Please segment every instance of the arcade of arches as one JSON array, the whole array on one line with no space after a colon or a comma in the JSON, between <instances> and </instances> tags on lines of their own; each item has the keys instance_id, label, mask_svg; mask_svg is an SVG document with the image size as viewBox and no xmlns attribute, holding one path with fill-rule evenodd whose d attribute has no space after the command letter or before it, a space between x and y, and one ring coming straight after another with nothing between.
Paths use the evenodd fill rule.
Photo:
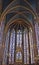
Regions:
<instances>
[{"instance_id":1,"label":"arcade of arches","mask_svg":"<svg viewBox=\"0 0 39 65\"><path fill-rule=\"evenodd\" d=\"M6 0L8 1L2 0L4 1L0 0L1 5L0 3L1 7L0 8L0 65L39 65L39 16L38 7L39 5L38 4L39 0L32 0L34 1L28 0Z\"/></svg>"}]
</instances>

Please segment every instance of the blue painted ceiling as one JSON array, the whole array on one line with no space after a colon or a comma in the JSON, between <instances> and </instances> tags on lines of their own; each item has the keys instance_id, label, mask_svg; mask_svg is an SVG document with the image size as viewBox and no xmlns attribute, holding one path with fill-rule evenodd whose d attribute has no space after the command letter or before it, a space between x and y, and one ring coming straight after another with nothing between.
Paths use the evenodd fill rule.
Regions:
<instances>
[{"instance_id":1,"label":"blue painted ceiling","mask_svg":"<svg viewBox=\"0 0 39 65\"><path fill-rule=\"evenodd\" d=\"M14 0L3 0L3 10L6 8L9 3L13 1ZM33 6L31 7L36 8L36 0L26 0ZM23 3L22 0L20 2L21 5Z\"/></svg>"},{"instance_id":2,"label":"blue painted ceiling","mask_svg":"<svg viewBox=\"0 0 39 65\"><path fill-rule=\"evenodd\" d=\"M3 0L3 6L2 11L4 11L8 5L8 4L12 2L14 0ZM31 5L33 8L34 9L36 9L36 0L27 0ZM9 13L11 14L7 14L6 19L6 23L5 24L9 21L11 17L12 17L17 13ZM25 15L27 15L28 19L32 21L32 15L30 14L26 14L25 12ZM24 4L26 4L22 1L24 0L18 0L18 2L21 4L19 5Z\"/></svg>"}]
</instances>

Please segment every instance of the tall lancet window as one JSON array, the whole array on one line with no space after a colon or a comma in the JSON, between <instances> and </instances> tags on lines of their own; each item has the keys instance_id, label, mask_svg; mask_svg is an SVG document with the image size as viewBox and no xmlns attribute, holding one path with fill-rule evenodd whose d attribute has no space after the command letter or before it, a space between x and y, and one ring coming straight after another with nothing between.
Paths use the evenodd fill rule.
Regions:
<instances>
[{"instance_id":1,"label":"tall lancet window","mask_svg":"<svg viewBox=\"0 0 39 65\"><path fill-rule=\"evenodd\" d=\"M17 49L15 50L17 50L16 55L16 61L18 62L22 61L22 55L21 51L19 51L22 47L22 30L18 30L17 33L17 41L16 45Z\"/></svg>"},{"instance_id":2,"label":"tall lancet window","mask_svg":"<svg viewBox=\"0 0 39 65\"><path fill-rule=\"evenodd\" d=\"M9 64L13 64L14 62L14 57L15 45L15 32L16 31L12 30L10 40L10 44L9 55Z\"/></svg>"},{"instance_id":3,"label":"tall lancet window","mask_svg":"<svg viewBox=\"0 0 39 65\"><path fill-rule=\"evenodd\" d=\"M19 30L17 32L17 45L18 47L22 47L22 32L23 31Z\"/></svg>"},{"instance_id":4,"label":"tall lancet window","mask_svg":"<svg viewBox=\"0 0 39 65\"><path fill-rule=\"evenodd\" d=\"M26 28L24 31L24 64L29 64L29 52L28 41L28 30Z\"/></svg>"},{"instance_id":5,"label":"tall lancet window","mask_svg":"<svg viewBox=\"0 0 39 65\"><path fill-rule=\"evenodd\" d=\"M30 27L29 35L30 47L30 52L31 60L31 64L34 63L34 49L33 44L34 46L33 39L33 32L31 28Z\"/></svg>"}]
</instances>

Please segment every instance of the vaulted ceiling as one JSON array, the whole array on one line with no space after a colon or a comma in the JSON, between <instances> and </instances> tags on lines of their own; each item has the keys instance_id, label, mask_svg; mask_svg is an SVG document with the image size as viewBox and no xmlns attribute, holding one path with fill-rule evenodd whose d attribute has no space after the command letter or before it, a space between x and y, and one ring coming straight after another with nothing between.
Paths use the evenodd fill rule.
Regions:
<instances>
[{"instance_id":1,"label":"vaulted ceiling","mask_svg":"<svg viewBox=\"0 0 39 65\"><path fill-rule=\"evenodd\" d=\"M12 21L11 22L16 19L18 18L19 20L19 18L24 19L28 22L32 22L33 23L34 14L36 17L36 12L37 14L39 10L37 6L38 6L37 3L39 4L38 2L39 0L0 0L1 1L3 2L1 2L2 8L1 10L4 16L5 14L8 10L9 9L10 10L6 15L6 19L5 26L8 22ZM38 11L37 12L37 10L38 10Z\"/></svg>"}]
</instances>

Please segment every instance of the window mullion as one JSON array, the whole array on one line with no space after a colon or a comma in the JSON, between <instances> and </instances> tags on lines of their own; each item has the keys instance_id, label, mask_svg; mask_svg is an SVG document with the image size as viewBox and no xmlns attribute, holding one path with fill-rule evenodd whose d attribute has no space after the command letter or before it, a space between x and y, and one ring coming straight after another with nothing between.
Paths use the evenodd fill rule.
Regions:
<instances>
[{"instance_id":1,"label":"window mullion","mask_svg":"<svg viewBox=\"0 0 39 65\"><path fill-rule=\"evenodd\" d=\"M28 32L28 41L29 53L29 64L31 64L31 59L30 48L30 43L29 34L29 30Z\"/></svg>"}]
</instances>

